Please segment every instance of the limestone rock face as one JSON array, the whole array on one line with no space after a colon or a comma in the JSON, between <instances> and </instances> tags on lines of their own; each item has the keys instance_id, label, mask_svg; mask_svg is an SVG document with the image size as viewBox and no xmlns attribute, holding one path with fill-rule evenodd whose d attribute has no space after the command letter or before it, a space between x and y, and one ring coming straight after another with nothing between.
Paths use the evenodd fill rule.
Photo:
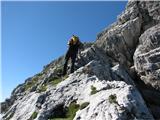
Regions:
<instances>
[{"instance_id":1,"label":"limestone rock face","mask_svg":"<svg viewBox=\"0 0 160 120\"><path fill-rule=\"evenodd\" d=\"M136 50L134 54L134 62L135 68L138 73L143 81L147 84L151 85L152 86L156 89L160 90L160 24L157 25L149 29L142 34L139 41L139 45Z\"/></svg>"},{"instance_id":2,"label":"limestone rock face","mask_svg":"<svg viewBox=\"0 0 160 120\"><path fill-rule=\"evenodd\" d=\"M53 61L44 67L44 69L39 73L25 80L25 82L17 86L13 91L10 98L1 103L1 120L47 120L60 119L87 120L156 120L160 119L160 43L160 1L129 1L124 11L117 17L117 21L105 29L97 35L97 40L92 43L84 43L83 49L78 53L78 57L75 66L75 72L64 76L59 75L62 73L64 61L64 55ZM70 69L70 63L67 68Z\"/></svg>"},{"instance_id":3,"label":"limestone rock face","mask_svg":"<svg viewBox=\"0 0 160 120\"><path fill-rule=\"evenodd\" d=\"M81 120L96 119L102 120L107 119L122 119L120 120L129 119L153 119L152 115L151 115L146 106L140 94L136 88L132 84L126 83L131 80L132 80L129 76L123 79L118 79L118 74L114 76L113 76L112 80L108 81L107 79L103 79L104 74L99 74L106 71L106 78L111 75L108 73L108 69L110 69L110 73L117 71L121 71L119 67L117 66L114 68L113 66L113 70L107 66L103 66L100 62L96 61L92 61L85 65L86 66L80 68L75 72L72 74L65 80L57 85L57 87L49 90L50 95L46 97L47 101L42 105L42 108L37 118L37 120L45 120L55 113L57 109L54 109L62 105L61 111L70 104L76 100L76 104L82 105L83 103L87 102L90 104L83 109L79 110L78 110L74 119L77 120L77 119ZM96 87L96 91L93 95L92 93L92 86ZM115 98L111 98L114 94ZM126 76L125 72L123 72ZM120 75L123 76L123 74Z\"/></svg>"},{"instance_id":4,"label":"limestone rock face","mask_svg":"<svg viewBox=\"0 0 160 120\"><path fill-rule=\"evenodd\" d=\"M98 35L96 43L97 46L105 51L107 55L112 56L112 58L113 58L122 64L129 66L131 66L133 60L132 57L134 53L134 51L138 42L138 39L140 35L142 22L142 18L139 14L138 4L135 2L133 2L132 5L128 5L128 6L124 12L119 16L118 17L118 21L100 33Z\"/></svg>"}]
</instances>

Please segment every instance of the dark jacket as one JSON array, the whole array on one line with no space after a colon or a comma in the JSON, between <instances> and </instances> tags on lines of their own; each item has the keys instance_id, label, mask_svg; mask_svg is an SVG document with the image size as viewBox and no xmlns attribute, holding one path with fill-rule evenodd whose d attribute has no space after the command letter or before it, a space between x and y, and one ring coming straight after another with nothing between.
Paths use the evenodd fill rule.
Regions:
<instances>
[{"instance_id":1,"label":"dark jacket","mask_svg":"<svg viewBox=\"0 0 160 120\"><path fill-rule=\"evenodd\" d=\"M77 55L79 48L83 47L82 46L82 44L79 40L75 45L69 44L71 43L68 44L69 46L66 56L70 57L75 56Z\"/></svg>"}]
</instances>

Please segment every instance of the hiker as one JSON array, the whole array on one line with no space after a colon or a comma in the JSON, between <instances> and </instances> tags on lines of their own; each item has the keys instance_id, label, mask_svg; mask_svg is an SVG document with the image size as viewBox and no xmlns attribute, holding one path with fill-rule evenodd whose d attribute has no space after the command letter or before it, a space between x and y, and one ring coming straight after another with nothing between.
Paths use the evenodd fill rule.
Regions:
<instances>
[{"instance_id":1,"label":"hiker","mask_svg":"<svg viewBox=\"0 0 160 120\"><path fill-rule=\"evenodd\" d=\"M76 59L78 52L78 51L82 46L84 44L82 44L77 36L73 35L69 41L68 40L68 45L69 47L65 57L65 62L63 70L63 74L64 76L67 72L68 59L69 60L71 57L71 64L70 73L73 73L74 71L74 67Z\"/></svg>"}]
</instances>

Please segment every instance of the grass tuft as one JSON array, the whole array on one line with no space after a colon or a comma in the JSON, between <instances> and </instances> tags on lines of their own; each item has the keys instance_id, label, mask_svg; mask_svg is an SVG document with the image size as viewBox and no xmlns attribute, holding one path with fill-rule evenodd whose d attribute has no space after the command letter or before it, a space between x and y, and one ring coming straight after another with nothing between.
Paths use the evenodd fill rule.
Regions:
<instances>
[{"instance_id":1,"label":"grass tuft","mask_svg":"<svg viewBox=\"0 0 160 120\"><path fill-rule=\"evenodd\" d=\"M54 86L55 86L63 80L60 78L54 78L52 79L51 79L49 83Z\"/></svg>"},{"instance_id":2,"label":"grass tuft","mask_svg":"<svg viewBox=\"0 0 160 120\"><path fill-rule=\"evenodd\" d=\"M75 118L76 113L79 109L80 106L74 102L70 104L68 108L68 111L66 115L68 119L69 120L73 120L74 116Z\"/></svg>"},{"instance_id":3,"label":"grass tuft","mask_svg":"<svg viewBox=\"0 0 160 120\"><path fill-rule=\"evenodd\" d=\"M97 88L92 85L91 86L91 95L96 94L98 91L95 89Z\"/></svg>"},{"instance_id":4,"label":"grass tuft","mask_svg":"<svg viewBox=\"0 0 160 120\"><path fill-rule=\"evenodd\" d=\"M117 98L116 94L112 94L114 95L110 95L109 98L109 102L112 103L116 103L117 105Z\"/></svg>"},{"instance_id":5,"label":"grass tuft","mask_svg":"<svg viewBox=\"0 0 160 120\"><path fill-rule=\"evenodd\" d=\"M38 112L34 111L36 112L33 112L29 120L32 120L36 118L38 114Z\"/></svg>"},{"instance_id":6,"label":"grass tuft","mask_svg":"<svg viewBox=\"0 0 160 120\"><path fill-rule=\"evenodd\" d=\"M37 92L42 93L40 92L45 92L47 90L47 86L45 85L40 86L37 90Z\"/></svg>"},{"instance_id":7,"label":"grass tuft","mask_svg":"<svg viewBox=\"0 0 160 120\"><path fill-rule=\"evenodd\" d=\"M37 82L38 81L38 77L34 77L33 79L32 77L32 80L27 82L24 87L25 89L25 91L29 89L34 86Z\"/></svg>"}]
</instances>

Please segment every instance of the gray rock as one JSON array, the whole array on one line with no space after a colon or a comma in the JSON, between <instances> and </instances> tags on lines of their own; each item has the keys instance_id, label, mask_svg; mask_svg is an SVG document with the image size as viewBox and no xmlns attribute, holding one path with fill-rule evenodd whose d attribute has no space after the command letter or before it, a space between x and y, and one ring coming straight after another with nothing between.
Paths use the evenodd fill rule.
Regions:
<instances>
[{"instance_id":1,"label":"gray rock","mask_svg":"<svg viewBox=\"0 0 160 120\"><path fill-rule=\"evenodd\" d=\"M149 29L141 35L139 42L139 45L136 50L134 54L134 62L135 68L138 73L140 76L141 80L142 80L148 85L150 85L158 90L160 90L160 24L157 25Z\"/></svg>"},{"instance_id":2,"label":"gray rock","mask_svg":"<svg viewBox=\"0 0 160 120\"><path fill-rule=\"evenodd\" d=\"M110 27L110 28L106 30L101 33L101 37L98 38L96 42L96 45L100 48L104 50L108 56L112 56L112 58L113 58L119 62L124 65L131 66L132 62L132 57L136 46L138 42L138 38L140 34L142 20L141 17L136 17L136 18L129 20L131 19L127 18L129 19L125 18L129 21L123 22L117 23L114 27ZM124 15L128 16L126 12L118 19L122 19Z\"/></svg>"},{"instance_id":3,"label":"gray rock","mask_svg":"<svg viewBox=\"0 0 160 120\"><path fill-rule=\"evenodd\" d=\"M142 31L143 29L143 32L149 28L156 25L156 24L160 23L160 2L158 1L139 1L138 3L140 14L141 12L141 16L143 20L142 27L143 25Z\"/></svg>"},{"instance_id":4,"label":"gray rock","mask_svg":"<svg viewBox=\"0 0 160 120\"><path fill-rule=\"evenodd\" d=\"M102 79L100 78L104 78L99 75L105 76L102 74L98 74L101 72L105 71L110 68L108 67L102 67L101 63L96 61L91 61L91 62L86 65L87 66L82 67L72 74L64 81L58 84L56 88L57 89L50 90L51 95L46 98L47 100L43 105L41 110L37 118L37 120L47 120L47 118L53 115L53 117L56 113L57 108L61 109L62 111L64 110L64 106L68 106L72 101L76 101L77 104L81 104L85 102L90 102L89 106L82 110L79 110L76 115L74 119L79 119L77 118L84 120L93 119L97 119L101 120L106 119L111 119L110 117L112 117L112 119L123 119L121 120L128 119L144 119L142 120L149 119L153 119L152 115L149 112L140 94L137 89L134 88L134 86L130 85L125 82L125 80L119 81L119 79L115 80L109 81L106 79ZM112 104L108 100L110 95L113 95L111 94L116 94L117 98L117 102ZM98 92L94 95L91 94L91 86L95 86ZM120 68L116 66L115 70L116 72ZM132 79L131 78L125 78L127 82L128 81ZM108 74L109 75L107 71L106 74ZM100 69L97 68L102 68Z\"/></svg>"}]
</instances>

